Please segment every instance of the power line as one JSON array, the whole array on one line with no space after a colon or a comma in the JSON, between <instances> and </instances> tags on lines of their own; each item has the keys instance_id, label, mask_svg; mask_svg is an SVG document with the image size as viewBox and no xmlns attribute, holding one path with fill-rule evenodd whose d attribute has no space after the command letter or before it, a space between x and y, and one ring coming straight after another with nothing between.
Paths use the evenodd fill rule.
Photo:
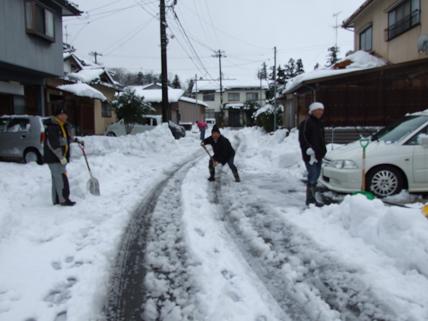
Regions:
<instances>
[{"instance_id":1,"label":"power line","mask_svg":"<svg viewBox=\"0 0 428 321\"><path fill-rule=\"evenodd\" d=\"M173 30L171 26L168 26L168 27L173 34L174 36L174 38L180 47L187 56L187 60L188 58L193 64L198 71L199 73L204 74L204 72L203 70L193 58L186 48L177 37ZM185 69L188 70L190 69Z\"/></svg>"},{"instance_id":2,"label":"power line","mask_svg":"<svg viewBox=\"0 0 428 321\"><path fill-rule=\"evenodd\" d=\"M186 39L189 46L194 54L196 58L199 62L201 66L206 73L209 77L213 78L212 76L207 69L204 64L198 53L194 47L186 31L177 14L174 9L173 7L172 10L171 10L178 25L185 38Z\"/></svg>"},{"instance_id":3,"label":"power line","mask_svg":"<svg viewBox=\"0 0 428 321\"><path fill-rule=\"evenodd\" d=\"M138 27L126 37L121 40L123 41L120 41L112 45L105 49L106 55L108 55L114 52L133 39L142 31L148 27L153 20L154 19L150 19Z\"/></svg>"}]
</instances>

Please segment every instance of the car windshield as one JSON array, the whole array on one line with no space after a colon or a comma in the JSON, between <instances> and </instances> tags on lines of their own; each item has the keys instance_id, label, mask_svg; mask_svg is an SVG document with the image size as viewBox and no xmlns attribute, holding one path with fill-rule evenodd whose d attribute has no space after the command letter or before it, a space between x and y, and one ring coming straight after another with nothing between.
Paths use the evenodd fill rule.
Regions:
<instances>
[{"instance_id":1,"label":"car windshield","mask_svg":"<svg viewBox=\"0 0 428 321\"><path fill-rule=\"evenodd\" d=\"M425 123L428 122L428 116L408 116L397 122L380 130L372 136L372 140L378 140L389 143L395 143L406 137Z\"/></svg>"}]
</instances>

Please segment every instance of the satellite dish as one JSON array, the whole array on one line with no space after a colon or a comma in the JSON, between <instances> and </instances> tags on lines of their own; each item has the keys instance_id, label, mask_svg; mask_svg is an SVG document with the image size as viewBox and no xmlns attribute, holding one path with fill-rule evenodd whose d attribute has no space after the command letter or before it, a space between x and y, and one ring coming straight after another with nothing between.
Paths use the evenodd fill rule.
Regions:
<instances>
[{"instance_id":1,"label":"satellite dish","mask_svg":"<svg viewBox=\"0 0 428 321\"><path fill-rule=\"evenodd\" d=\"M424 34L420 36L417 43L418 52L421 53L428 54L428 35Z\"/></svg>"}]
</instances>

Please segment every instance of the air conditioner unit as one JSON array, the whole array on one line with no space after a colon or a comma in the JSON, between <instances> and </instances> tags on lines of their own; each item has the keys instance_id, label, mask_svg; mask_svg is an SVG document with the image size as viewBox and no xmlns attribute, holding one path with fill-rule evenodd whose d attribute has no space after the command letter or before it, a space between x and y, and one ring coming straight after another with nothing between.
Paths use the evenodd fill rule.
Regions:
<instances>
[{"instance_id":1,"label":"air conditioner unit","mask_svg":"<svg viewBox=\"0 0 428 321\"><path fill-rule=\"evenodd\" d=\"M428 35L424 34L422 34L419 38L417 44L417 48L419 53L428 55Z\"/></svg>"}]
</instances>

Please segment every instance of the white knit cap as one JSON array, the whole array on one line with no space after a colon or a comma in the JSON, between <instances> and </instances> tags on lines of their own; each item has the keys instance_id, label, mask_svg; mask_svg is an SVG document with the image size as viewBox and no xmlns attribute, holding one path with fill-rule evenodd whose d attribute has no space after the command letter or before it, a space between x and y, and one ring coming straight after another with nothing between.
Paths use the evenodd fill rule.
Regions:
<instances>
[{"instance_id":1,"label":"white knit cap","mask_svg":"<svg viewBox=\"0 0 428 321\"><path fill-rule=\"evenodd\" d=\"M319 102L316 102L312 103L309 107L309 114L311 114L316 110L320 109L324 110L325 108L323 103Z\"/></svg>"}]
</instances>

